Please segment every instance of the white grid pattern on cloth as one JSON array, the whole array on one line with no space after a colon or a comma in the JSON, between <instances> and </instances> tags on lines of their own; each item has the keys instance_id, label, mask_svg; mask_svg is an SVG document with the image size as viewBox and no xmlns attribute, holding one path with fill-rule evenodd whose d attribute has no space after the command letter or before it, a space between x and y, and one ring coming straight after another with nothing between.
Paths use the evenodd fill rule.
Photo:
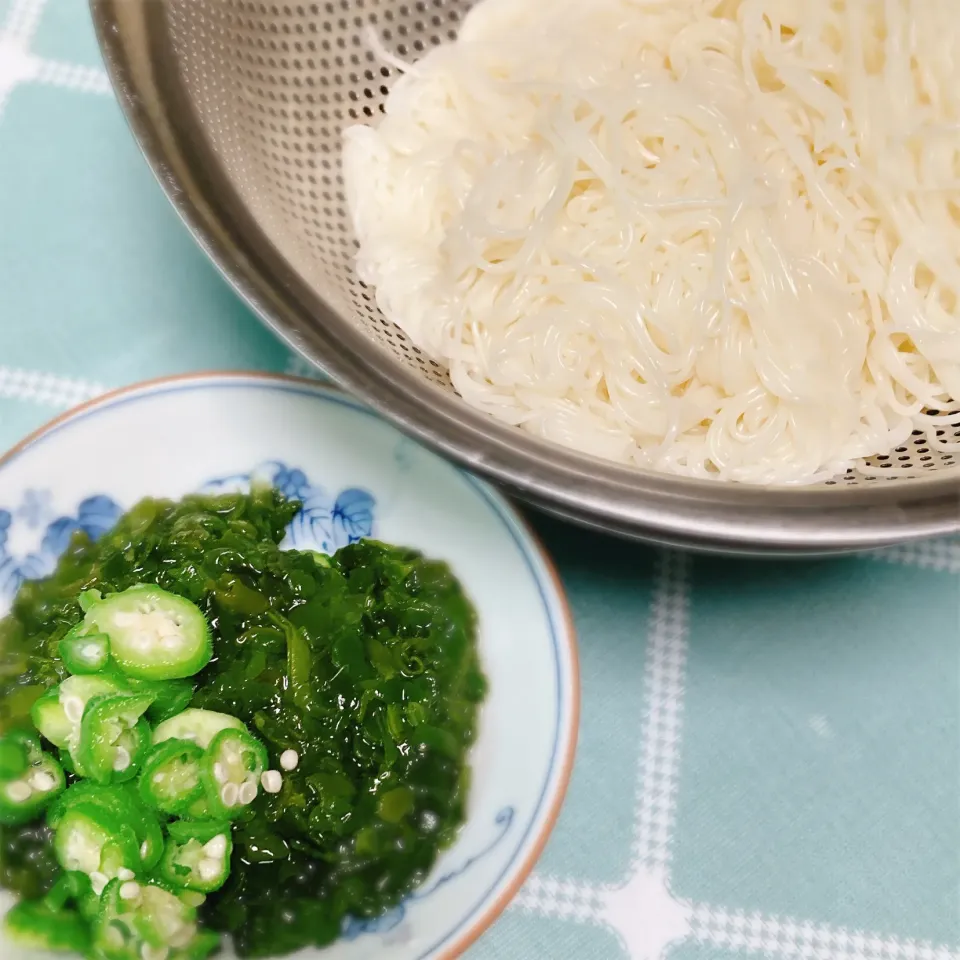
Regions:
<instances>
[{"instance_id":1,"label":"white grid pattern on cloth","mask_svg":"<svg viewBox=\"0 0 960 960\"><path fill-rule=\"evenodd\" d=\"M0 25L0 118L11 91L21 83L36 82L86 93L108 94L112 91L104 69L39 58L31 52L30 48L48 0L12 0L5 19ZM103 393L105 388L99 383L39 371L0 366L0 397L65 409Z\"/></svg>"},{"instance_id":2,"label":"white grid pattern on cloth","mask_svg":"<svg viewBox=\"0 0 960 960\"><path fill-rule=\"evenodd\" d=\"M801 960L960 960L960 953L930 942L874 936L868 933L754 912L734 911L699 903L692 908L689 938L698 942L744 952Z\"/></svg>"},{"instance_id":3,"label":"white grid pattern on cloth","mask_svg":"<svg viewBox=\"0 0 960 960\"><path fill-rule=\"evenodd\" d=\"M39 60L35 78L37 82L82 92L108 95L112 93L112 88L108 77L104 69L50 60Z\"/></svg>"},{"instance_id":4,"label":"white grid pattern on cloth","mask_svg":"<svg viewBox=\"0 0 960 960\"><path fill-rule=\"evenodd\" d=\"M633 853L635 858L652 867L665 868L669 863L674 804L677 786L686 653L686 634L690 557L673 551L660 553L651 618L644 686L647 712L641 735L642 748Z\"/></svg>"},{"instance_id":5,"label":"white grid pattern on cloth","mask_svg":"<svg viewBox=\"0 0 960 960\"><path fill-rule=\"evenodd\" d=\"M104 69L41 58L32 53L30 48L48 0L13 0L5 20L0 26L0 116L13 89L22 83L37 82L85 93L110 94L112 89Z\"/></svg>"},{"instance_id":6,"label":"white grid pattern on cloth","mask_svg":"<svg viewBox=\"0 0 960 960\"><path fill-rule=\"evenodd\" d=\"M870 554L874 559L902 565L913 566L940 572L960 573L960 537L948 537L946 538L908 543L876 551Z\"/></svg>"},{"instance_id":7,"label":"white grid pattern on cloth","mask_svg":"<svg viewBox=\"0 0 960 960\"><path fill-rule=\"evenodd\" d=\"M0 27L0 36L12 42L27 47L36 32L47 0L13 0L4 23Z\"/></svg>"},{"instance_id":8,"label":"white grid pattern on cloth","mask_svg":"<svg viewBox=\"0 0 960 960\"><path fill-rule=\"evenodd\" d=\"M20 84L34 79L38 69L38 59L30 53L29 46L38 27L46 0L12 0L6 19L0 27L0 117L13 89Z\"/></svg>"},{"instance_id":9,"label":"white grid pattern on cloth","mask_svg":"<svg viewBox=\"0 0 960 960\"><path fill-rule=\"evenodd\" d=\"M616 934L632 960L663 960L670 945L690 942L786 960L960 960L960 951L925 941L904 940L812 922L691 902L675 896L670 889L670 849L675 809L687 647L690 557L664 550L660 555L655 593L651 604L645 679L646 714L643 725L633 859L622 885L594 884L533 873L511 904L511 909L530 914L604 926ZM960 537L873 552L872 556L890 562L952 570Z\"/></svg>"},{"instance_id":10,"label":"white grid pattern on cloth","mask_svg":"<svg viewBox=\"0 0 960 960\"><path fill-rule=\"evenodd\" d=\"M104 393L105 389L102 385L77 378L63 377L36 371L0 366L0 397L31 402L60 409L65 409Z\"/></svg>"},{"instance_id":11,"label":"white grid pattern on cloth","mask_svg":"<svg viewBox=\"0 0 960 960\"><path fill-rule=\"evenodd\" d=\"M580 921L595 921L599 918L607 888L571 880L564 880L533 874L523 886L511 904L511 908L543 916L560 919L572 919Z\"/></svg>"}]
</instances>

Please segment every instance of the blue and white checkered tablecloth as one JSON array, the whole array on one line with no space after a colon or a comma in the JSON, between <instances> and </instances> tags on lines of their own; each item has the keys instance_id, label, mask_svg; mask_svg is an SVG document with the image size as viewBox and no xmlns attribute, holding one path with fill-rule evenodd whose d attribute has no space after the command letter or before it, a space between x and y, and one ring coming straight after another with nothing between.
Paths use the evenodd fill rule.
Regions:
<instances>
[{"instance_id":1,"label":"blue and white checkered tablecloth","mask_svg":"<svg viewBox=\"0 0 960 960\"><path fill-rule=\"evenodd\" d=\"M538 519L568 589L581 636L583 715L578 761L560 823L532 878L496 926L470 951L470 957L558 960L732 960L749 955L784 960L958 960L960 956L960 538L884 552L870 557L818 563L760 564L692 558L606 540ZM211 367L303 371L302 364L254 320L196 248L149 174L109 91L83 0L0 0L0 445L6 446L68 406L116 385L164 374Z\"/></svg>"}]
</instances>

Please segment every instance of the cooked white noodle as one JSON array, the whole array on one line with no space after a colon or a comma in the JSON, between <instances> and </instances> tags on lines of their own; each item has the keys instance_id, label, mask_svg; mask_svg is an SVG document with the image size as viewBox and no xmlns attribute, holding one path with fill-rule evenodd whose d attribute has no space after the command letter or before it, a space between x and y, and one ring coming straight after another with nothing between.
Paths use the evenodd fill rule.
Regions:
<instances>
[{"instance_id":1,"label":"cooked white noodle","mask_svg":"<svg viewBox=\"0 0 960 960\"><path fill-rule=\"evenodd\" d=\"M394 84L377 128L355 125L345 133L344 166L348 199L359 241L358 270L384 313L448 371L466 403L540 436L610 460L692 476L760 483L812 483L843 473L865 457L891 452L917 429L930 430L938 451L960 447L934 435L941 420L924 412L960 407L960 11L954 0L483 0L465 19L457 41L432 50Z\"/></svg>"}]
</instances>

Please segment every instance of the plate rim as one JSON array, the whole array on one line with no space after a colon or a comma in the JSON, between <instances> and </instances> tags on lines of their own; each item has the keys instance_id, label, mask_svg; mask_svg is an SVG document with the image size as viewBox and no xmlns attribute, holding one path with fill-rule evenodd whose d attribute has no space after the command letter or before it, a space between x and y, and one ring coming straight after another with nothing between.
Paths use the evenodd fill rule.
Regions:
<instances>
[{"instance_id":1,"label":"plate rim","mask_svg":"<svg viewBox=\"0 0 960 960\"><path fill-rule=\"evenodd\" d=\"M568 597L554 562L536 531L511 503L485 480L472 474L457 463L440 456L437 451L414 440L425 450L465 477L518 534L518 545L540 563L542 570L526 559L545 601L551 592L558 616L555 643L565 653L568 664L567 689L563 688L563 673L559 676L561 701L566 698L570 705L566 724L560 711L558 745L562 753L553 776L548 773L545 788L548 792L540 826L536 831L527 853L517 865L507 867L508 880L504 888L472 921L465 919L463 931L455 930L429 948L420 959L453 960L460 956L492 926L516 895L539 859L555 827L567 795L578 744L581 703L581 686L577 631ZM164 387L193 384L201 389L205 383L307 388L310 393L339 403L371 416L396 431L395 425L336 385L311 378L263 371L216 370L192 372L151 378L109 390L64 411L30 432L0 455L0 470L52 433L56 433L73 420L137 394L149 394ZM549 794L550 779L556 780L553 790ZM452 936L454 942L444 945Z\"/></svg>"}]
</instances>

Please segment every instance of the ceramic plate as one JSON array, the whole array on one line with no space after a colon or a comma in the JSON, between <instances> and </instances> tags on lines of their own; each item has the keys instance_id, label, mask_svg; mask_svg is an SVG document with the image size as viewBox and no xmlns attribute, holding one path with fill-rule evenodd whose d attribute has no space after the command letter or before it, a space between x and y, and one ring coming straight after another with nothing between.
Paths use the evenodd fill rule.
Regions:
<instances>
[{"instance_id":1,"label":"ceramic plate","mask_svg":"<svg viewBox=\"0 0 960 960\"><path fill-rule=\"evenodd\" d=\"M399 907L376 921L346 922L339 942L323 950L306 949L296 956L328 960L408 960L457 956L494 920L531 869L555 821L569 777L576 740L579 695L574 635L562 590L543 551L513 509L490 488L416 445L337 391L315 383L232 373L167 380L130 388L81 407L37 432L0 461L0 613L4 612L22 580L48 574L76 528L98 536L143 495L179 497L189 492L244 489L254 477L268 480L305 505L288 530L288 545L329 551L368 535L411 546L449 562L472 598L479 615L481 656L490 686L472 756L473 776L467 821L455 845L443 854L425 885ZM0 956L22 955L0 942Z\"/></svg>"}]
</instances>

